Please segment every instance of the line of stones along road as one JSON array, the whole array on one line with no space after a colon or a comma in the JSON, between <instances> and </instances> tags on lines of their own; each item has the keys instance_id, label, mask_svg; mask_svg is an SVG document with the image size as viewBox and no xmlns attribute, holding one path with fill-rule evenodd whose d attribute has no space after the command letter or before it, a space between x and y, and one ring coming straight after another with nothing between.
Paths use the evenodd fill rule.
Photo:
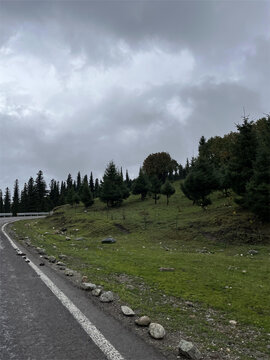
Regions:
<instances>
[{"instance_id":1,"label":"line of stones along road","mask_svg":"<svg viewBox=\"0 0 270 360\"><path fill-rule=\"evenodd\" d=\"M66 268L64 261L68 257L62 253L58 256L61 261L57 261L57 260L54 256L50 256L46 254L45 249L38 247L34 248L40 257L40 261L39 266L45 266L45 259L50 263L56 265L58 269L63 271L66 276L70 277L74 276L76 272L70 269ZM109 303L114 301L114 294L110 291L103 291L102 287L88 281L88 277L82 276L80 288L86 291L91 291L91 294L96 297L99 297L100 301L104 303ZM148 316L144 315L135 320L136 325L144 327L148 327L148 331L151 337L155 339L162 339L166 336L166 332L163 326L157 323L151 322L151 320ZM202 359L202 354L193 343L185 340L181 339L178 346L178 350L179 354L189 359L194 360L198 360ZM135 316L135 312L131 308L127 306L121 306L121 311L123 315L130 317ZM28 263L30 262L25 253L19 250L20 249L16 249L17 255L21 256ZM29 246L33 246L32 244L25 242Z\"/></svg>"}]
</instances>

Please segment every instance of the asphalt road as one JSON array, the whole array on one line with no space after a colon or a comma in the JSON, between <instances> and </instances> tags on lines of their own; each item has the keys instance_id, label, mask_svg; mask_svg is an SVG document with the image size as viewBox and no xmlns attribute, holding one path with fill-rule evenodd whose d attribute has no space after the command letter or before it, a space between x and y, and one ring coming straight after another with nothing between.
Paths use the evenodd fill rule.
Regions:
<instances>
[{"instance_id":1,"label":"asphalt road","mask_svg":"<svg viewBox=\"0 0 270 360\"><path fill-rule=\"evenodd\" d=\"M91 338L81 325L42 280L43 275L35 272L33 268L41 262L26 251L27 256L31 260L32 268L20 255L19 257L1 229L0 234L0 360L7 360L11 359L18 360L101 360L105 359L118 360L166 360L163 356L126 327L119 321L107 314L97 307L83 291L77 288L69 281L47 266L39 267L39 271L45 274L53 284L73 306L89 320L93 326L88 326L90 333L95 328L102 334L100 343L108 342L115 351L115 353L106 352L93 342ZM14 220L11 218L0 219L0 230L5 223Z\"/></svg>"}]
</instances>

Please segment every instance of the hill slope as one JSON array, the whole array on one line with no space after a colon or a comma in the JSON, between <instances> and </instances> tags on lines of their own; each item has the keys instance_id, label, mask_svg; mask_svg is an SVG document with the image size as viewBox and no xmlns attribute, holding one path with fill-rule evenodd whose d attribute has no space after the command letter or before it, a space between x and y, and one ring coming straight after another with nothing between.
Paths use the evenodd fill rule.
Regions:
<instances>
[{"instance_id":1,"label":"hill slope","mask_svg":"<svg viewBox=\"0 0 270 360\"><path fill-rule=\"evenodd\" d=\"M184 197L177 182L175 182L176 193L171 199L168 207L163 196L155 206L153 198L141 202L137 197L131 196L121 207L108 210L98 201L86 212L83 206L71 207L67 205L56 209L53 215L41 220L20 222L13 226L21 239L29 237L33 245L45 248L47 253L58 257L60 253L67 255L67 266L78 271L95 283L117 292L122 302L129 304L140 315L148 314L153 320L162 323L169 332L167 346L173 346L180 333L195 340L207 353L212 352L222 354L222 358L239 359L267 358L270 327L270 293L269 272L270 234L269 226L263 226L255 221L254 216L239 209L230 198L222 198L218 192L213 195L213 205L205 212ZM111 235L118 241L114 244L102 244L101 239ZM229 324L232 318L239 324L235 327ZM171 267L172 271L163 270Z\"/></svg>"}]
</instances>

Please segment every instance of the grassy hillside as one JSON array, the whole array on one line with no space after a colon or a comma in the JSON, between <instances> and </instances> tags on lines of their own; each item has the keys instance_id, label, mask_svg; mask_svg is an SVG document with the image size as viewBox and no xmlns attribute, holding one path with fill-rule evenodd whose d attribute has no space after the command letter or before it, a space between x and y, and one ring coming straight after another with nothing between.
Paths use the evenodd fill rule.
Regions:
<instances>
[{"instance_id":1,"label":"grassy hillside","mask_svg":"<svg viewBox=\"0 0 270 360\"><path fill-rule=\"evenodd\" d=\"M151 198L142 203L138 197L132 196L119 208L107 210L104 204L96 200L95 205L86 212L83 206L71 207L67 205L56 209L53 216L40 220L19 222L13 225L21 239L29 237L33 245L45 248L48 254L56 256L63 254L68 255L67 266L87 276L90 280L116 292L122 301L130 305L140 315L148 314L155 321L159 321L172 335L180 333L197 341L206 352L215 351L235 359L267 358L270 352L267 346L270 340L270 265L270 225L263 226L255 221L254 216L241 210L233 203L232 199L223 198L219 192L212 196L213 204L205 212L184 197L176 181L176 194L171 198L169 206L166 206L166 198L162 196L156 206ZM101 240L110 235L118 241L114 244L101 244ZM229 324L230 319L238 321L236 327ZM174 269L174 271L160 271L161 267ZM250 249L258 251L256 255L249 254ZM62 228L67 228L65 234L59 233Z\"/></svg>"}]
</instances>

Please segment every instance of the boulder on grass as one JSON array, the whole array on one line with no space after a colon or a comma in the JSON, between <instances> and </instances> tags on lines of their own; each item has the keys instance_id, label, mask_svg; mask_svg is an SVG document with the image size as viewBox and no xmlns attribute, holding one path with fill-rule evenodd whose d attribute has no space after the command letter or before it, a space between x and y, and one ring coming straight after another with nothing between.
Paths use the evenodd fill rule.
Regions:
<instances>
[{"instance_id":1,"label":"boulder on grass","mask_svg":"<svg viewBox=\"0 0 270 360\"><path fill-rule=\"evenodd\" d=\"M149 328L149 332L151 336L152 337L156 339L160 339L164 338L165 334L165 330L162 325L161 325L157 323L150 323Z\"/></svg>"},{"instance_id":2,"label":"boulder on grass","mask_svg":"<svg viewBox=\"0 0 270 360\"><path fill-rule=\"evenodd\" d=\"M183 339L181 339L179 344L178 346L179 354L184 356L189 359L195 360L199 360L202 359L202 355L192 342L187 341Z\"/></svg>"},{"instance_id":3,"label":"boulder on grass","mask_svg":"<svg viewBox=\"0 0 270 360\"><path fill-rule=\"evenodd\" d=\"M111 244L116 242L116 240L115 239L111 237L108 237L104 239L101 241L103 244Z\"/></svg>"}]
</instances>

